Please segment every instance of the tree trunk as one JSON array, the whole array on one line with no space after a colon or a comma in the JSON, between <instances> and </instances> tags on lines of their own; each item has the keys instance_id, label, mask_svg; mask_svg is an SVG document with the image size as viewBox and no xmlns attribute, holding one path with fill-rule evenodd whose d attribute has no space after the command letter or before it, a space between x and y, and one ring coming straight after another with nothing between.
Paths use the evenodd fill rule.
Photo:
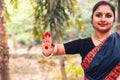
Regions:
<instances>
[{"instance_id":1,"label":"tree trunk","mask_svg":"<svg viewBox=\"0 0 120 80\"><path fill-rule=\"evenodd\" d=\"M60 67L62 78L62 80L67 80L67 77L65 69L65 62L64 64L65 60L65 56L61 56L60 59Z\"/></svg>"},{"instance_id":2,"label":"tree trunk","mask_svg":"<svg viewBox=\"0 0 120 80\"><path fill-rule=\"evenodd\" d=\"M62 80L67 80L67 77L65 69L65 65L64 60L65 62L65 56L60 56L60 67L62 78ZM57 43L60 43L60 33L56 30L55 30L57 34L56 33L56 37Z\"/></svg>"},{"instance_id":3,"label":"tree trunk","mask_svg":"<svg viewBox=\"0 0 120 80\"><path fill-rule=\"evenodd\" d=\"M120 33L120 0L118 0L118 11L117 16L118 14L117 23L118 21L117 29Z\"/></svg>"},{"instance_id":4,"label":"tree trunk","mask_svg":"<svg viewBox=\"0 0 120 80\"><path fill-rule=\"evenodd\" d=\"M9 69L9 49L7 43L6 27L5 12L5 5L4 0L0 0L0 80L10 80Z\"/></svg>"},{"instance_id":5,"label":"tree trunk","mask_svg":"<svg viewBox=\"0 0 120 80\"><path fill-rule=\"evenodd\" d=\"M60 67L62 78L62 80L67 80L67 77L65 69L65 65L64 60L65 62L65 57L64 56L60 56ZM55 35L57 43L60 43L60 34L59 30L57 30L56 20L55 17L54 12L53 15L55 27L54 29L56 34L57 35ZM54 5L53 4L53 0L50 0L50 6Z\"/></svg>"}]
</instances>

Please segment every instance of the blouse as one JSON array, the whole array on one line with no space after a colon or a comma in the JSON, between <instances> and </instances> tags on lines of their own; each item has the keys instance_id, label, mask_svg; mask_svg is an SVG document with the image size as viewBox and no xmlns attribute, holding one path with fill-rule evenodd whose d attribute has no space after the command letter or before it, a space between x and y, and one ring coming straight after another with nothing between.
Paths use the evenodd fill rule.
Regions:
<instances>
[{"instance_id":1,"label":"blouse","mask_svg":"<svg viewBox=\"0 0 120 80\"><path fill-rule=\"evenodd\" d=\"M91 38L89 37L90 38L80 39L74 40L70 42L64 43L64 46L66 54L78 54L79 53L82 57L83 60L85 56L95 47L94 43L93 43Z\"/></svg>"}]
</instances>

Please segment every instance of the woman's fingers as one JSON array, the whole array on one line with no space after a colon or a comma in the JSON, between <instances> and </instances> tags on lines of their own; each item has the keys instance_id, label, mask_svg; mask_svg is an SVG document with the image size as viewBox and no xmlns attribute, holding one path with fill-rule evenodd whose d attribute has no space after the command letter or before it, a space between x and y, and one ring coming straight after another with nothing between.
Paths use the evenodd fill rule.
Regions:
<instances>
[{"instance_id":1,"label":"woman's fingers","mask_svg":"<svg viewBox=\"0 0 120 80\"><path fill-rule=\"evenodd\" d=\"M46 32L43 36L42 42L47 43L52 43L52 38L50 33L48 32Z\"/></svg>"}]
</instances>

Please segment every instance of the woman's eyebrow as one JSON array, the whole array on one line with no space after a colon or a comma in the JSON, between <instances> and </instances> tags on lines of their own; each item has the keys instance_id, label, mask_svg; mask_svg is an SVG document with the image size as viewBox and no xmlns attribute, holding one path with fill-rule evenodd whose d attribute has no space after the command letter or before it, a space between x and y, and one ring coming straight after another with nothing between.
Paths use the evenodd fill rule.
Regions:
<instances>
[{"instance_id":1,"label":"woman's eyebrow","mask_svg":"<svg viewBox=\"0 0 120 80\"><path fill-rule=\"evenodd\" d=\"M103 12L105 13L101 12L97 12L95 13L106 14L113 14L110 12Z\"/></svg>"}]
</instances>

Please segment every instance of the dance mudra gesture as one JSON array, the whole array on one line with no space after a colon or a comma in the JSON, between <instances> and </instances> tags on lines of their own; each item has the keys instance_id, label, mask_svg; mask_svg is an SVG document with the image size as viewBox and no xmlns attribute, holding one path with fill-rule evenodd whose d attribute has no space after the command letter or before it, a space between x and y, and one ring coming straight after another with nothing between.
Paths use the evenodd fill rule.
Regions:
<instances>
[{"instance_id":1,"label":"dance mudra gesture","mask_svg":"<svg viewBox=\"0 0 120 80\"><path fill-rule=\"evenodd\" d=\"M54 44L52 41L52 37L50 33L48 32L45 33L42 40L42 49L43 55L47 57L49 56L60 55L73 54L77 54L79 53L82 58L82 62L81 64L84 71L84 80L120 80L120 33L118 32L111 33L111 28L112 28L115 21L115 10L114 6L110 3L106 1L99 1L98 4L97 2L93 8L91 18L91 23L94 29L94 34L90 37L86 37L88 38L74 40L66 43L60 44Z\"/></svg>"}]
</instances>

